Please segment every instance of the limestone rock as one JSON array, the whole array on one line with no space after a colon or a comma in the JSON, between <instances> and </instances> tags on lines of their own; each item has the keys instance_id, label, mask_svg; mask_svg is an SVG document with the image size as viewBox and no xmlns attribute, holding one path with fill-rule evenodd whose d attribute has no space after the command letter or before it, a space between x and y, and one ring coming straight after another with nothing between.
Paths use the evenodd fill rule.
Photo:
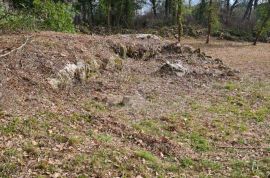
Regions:
<instances>
[{"instance_id":1,"label":"limestone rock","mask_svg":"<svg viewBox=\"0 0 270 178\"><path fill-rule=\"evenodd\" d=\"M158 35L148 34L139 34L135 36L137 37L135 38L140 39L144 39L142 40L147 39L151 39L149 38L156 40L160 40L160 37L156 36Z\"/></svg>"},{"instance_id":2,"label":"limestone rock","mask_svg":"<svg viewBox=\"0 0 270 178\"><path fill-rule=\"evenodd\" d=\"M86 80L92 76L92 73L97 71L98 69L98 65L95 60L89 61L91 62L86 63L83 61L79 61L75 64L70 63L66 64L66 66L58 72L55 78L48 78L47 80L51 87L54 89L64 88L68 86L71 86L78 83L85 83Z\"/></svg>"},{"instance_id":3,"label":"limestone rock","mask_svg":"<svg viewBox=\"0 0 270 178\"><path fill-rule=\"evenodd\" d=\"M185 67L179 62L175 63L170 63L168 60L160 69L159 71L161 75L165 74L170 75L183 76L188 73L188 69Z\"/></svg>"}]
</instances>

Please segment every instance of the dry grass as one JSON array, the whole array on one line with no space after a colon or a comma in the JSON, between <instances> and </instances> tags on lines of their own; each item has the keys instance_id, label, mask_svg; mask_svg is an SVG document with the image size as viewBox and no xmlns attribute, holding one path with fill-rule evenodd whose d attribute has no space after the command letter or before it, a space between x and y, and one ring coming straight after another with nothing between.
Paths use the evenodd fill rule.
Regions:
<instances>
[{"instance_id":1,"label":"dry grass","mask_svg":"<svg viewBox=\"0 0 270 178\"><path fill-rule=\"evenodd\" d=\"M222 59L223 61L231 66L241 70L242 73L248 73L252 75L263 75L270 76L270 44L264 43L259 43L255 46L248 42L236 42L221 40L212 39L211 43L207 46L204 39L199 39L187 38L183 40L183 43L194 46L195 47L200 48L208 54L215 57Z\"/></svg>"},{"instance_id":2,"label":"dry grass","mask_svg":"<svg viewBox=\"0 0 270 178\"><path fill-rule=\"evenodd\" d=\"M250 177L254 176L265 177L270 173L270 84L269 76L270 60L269 44L259 44L255 47L245 43L222 41L213 40L211 45L205 45L203 40L185 39L184 43L199 47L209 55L220 58L227 64L241 70L240 80L222 81L213 80L198 86L190 85L184 80L177 80L173 78L162 78L151 75L155 61L124 60L124 71L115 73L104 72L89 83L89 87L80 98L76 98L71 94L67 96L69 100L63 100L62 103L55 104L45 112L36 112L30 115L17 115L13 113L0 112L0 177L92 177L236 177ZM92 42L84 36L68 36L58 33L59 42L63 38L67 41L72 41L73 46L69 44L70 49L79 46L78 52L81 56L86 55L79 41ZM105 98L112 94L116 96L129 96L134 103L130 104L108 105ZM43 36L37 43L47 43L60 51L64 47L60 47L50 42L46 42L47 37ZM61 112L66 101L73 104L74 108L69 105L69 112ZM49 37L52 32L45 32ZM49 60L51 55L45 55ZM77 90L80 95L84 92Z\"/></svg>"}]
</instances>

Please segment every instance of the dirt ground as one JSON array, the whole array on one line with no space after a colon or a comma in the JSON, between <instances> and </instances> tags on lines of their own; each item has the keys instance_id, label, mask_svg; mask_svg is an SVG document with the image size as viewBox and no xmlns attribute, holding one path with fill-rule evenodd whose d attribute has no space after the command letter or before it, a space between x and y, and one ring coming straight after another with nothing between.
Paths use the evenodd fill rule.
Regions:
<instances>
[{"instance_id":1,"label":"dirt ground","mask_svg":"<svg viewBox=\"0 0 270 178\"><path fill-rule=\"evenodd\" d=\"M259 43L255 48L252 43L246 42L236 42L221 40L217 40L213 39L210 45L204 45L204 39L195 39L197 40L186 38L183 43L191 45L195 47L198 47L208 52L207 54L220 58L232 67L239 69L241 72L254 77L256 76L265 75L265 77L269 77L270 73L269 67L270 59L270 51L269 44L265 43Z\"/></svg>"},{"instance_id":2,"label":"dirt ground","mask_svg":"<svg viewBox=\"0 0 270 178\"><path fill-rule=\"evenodd\" d=\"M34 35L32 41L21 50L5 58L0 58L2 93L0 97L0 165L0 177L137 177L260 177L267 177L270 173L270 44L260 44L253 46L248 43L213 40L210 45L205 45L203 39L184 38L183 43L201 49L202 53L191 55L166 52L157 55L152 51L145 57L136 58L141 55L131 50L132 55L111 66L107 59L116 53L111 47L115 44L134 45L140 51L146 47L152 49L165 44L167 40L140 40L117 36L107 37L79 35L71 35L49 32L42 32ZM89 81L62 90L55 90L48 86L48 78L57 77L57 72L67 64L73 62L78 58L86 60L94 58L102 66L105 62L109 64L100 71L92 73ZM182 77L169 75L161 76L157 73L165 61L179 60L192 71ZM19 45L25 40L22 34L12 36L0 36L0 55ZM230 68L240 70L231 76ZM197 57L206 54L206 60ZM221 59L226 65L221 64L216 58Z\"/></svg>"}]
</instances>

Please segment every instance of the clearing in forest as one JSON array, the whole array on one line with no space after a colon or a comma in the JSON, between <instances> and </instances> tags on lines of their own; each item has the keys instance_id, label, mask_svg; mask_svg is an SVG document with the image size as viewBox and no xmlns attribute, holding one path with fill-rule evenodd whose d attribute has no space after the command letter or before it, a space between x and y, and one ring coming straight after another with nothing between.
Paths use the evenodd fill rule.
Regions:
<instances>
[{"instance_id":1,"label":"clearing in forest","mask_svg":"<svg viewBox=\"0 0 270 178\"><path fill-rule=\"evenodd\" d=\"M26 40L25 36L30 36L25 46L0 59L0 177L203 177L266 177L270 172L270 127L270 49L269 44L261 44L254 46L244 43L213 40L212 44L206 45L199 39L184 39L181 45L154 35L120 35L104 36L74 35L50 32L42 32L33 34L0 36L0 56L23 44Z\"/></svg>"}]
</instances>

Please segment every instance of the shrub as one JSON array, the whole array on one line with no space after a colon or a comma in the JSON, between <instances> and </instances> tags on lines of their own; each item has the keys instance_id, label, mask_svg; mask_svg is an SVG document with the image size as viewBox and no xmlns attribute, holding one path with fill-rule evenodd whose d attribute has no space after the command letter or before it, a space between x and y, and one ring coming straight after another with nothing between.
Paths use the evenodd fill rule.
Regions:
<instances>
[{"instance_id":1,"label":"shrub","mask_svg":"<svg viewBox=\"0 0 270 178\"><path fill-rule=\"evenodd\" d=\"M13 12L6 15L8 12L0 4L0 28L5 31L23 31L44 30L48 30L66 32L75 32L75 27L73 23L73 18L75 14L71 5L59 2L55 3L51 0L42 1L40 0L34 0L32 8L24 8Z\"/></svg>"},{"instance_id":2,"label":"shrub","mask_svg":"<svg viewBox=\"0 0 270 178\"><path fill-rule=\"evenodd\" d=\"M39 18L40 24L42 29L57 31L68 32L74 32L75 28L73 22L73 18L75 14L73 9L70 5L63 3L59 2L55 3L53 1L49 0L42 2L44 1L38 0L34 0L34 12L35 16Z\"/></svg>"},{"instance_id":3,"label":"shrub","mask_svg":"<svg viewBox=\"0 0 270 178\"><path fill-rule=\"evenodd\" d=\"M270 19L269 15L270 7L270 3L263 3L259 5L259 6L256 10L256 16L257 18L256 27L255 27L257 32L261 31L260 34L261 38L267 38L268 34L269 31L270 33Z\"/></svg>"}]
</instances>

